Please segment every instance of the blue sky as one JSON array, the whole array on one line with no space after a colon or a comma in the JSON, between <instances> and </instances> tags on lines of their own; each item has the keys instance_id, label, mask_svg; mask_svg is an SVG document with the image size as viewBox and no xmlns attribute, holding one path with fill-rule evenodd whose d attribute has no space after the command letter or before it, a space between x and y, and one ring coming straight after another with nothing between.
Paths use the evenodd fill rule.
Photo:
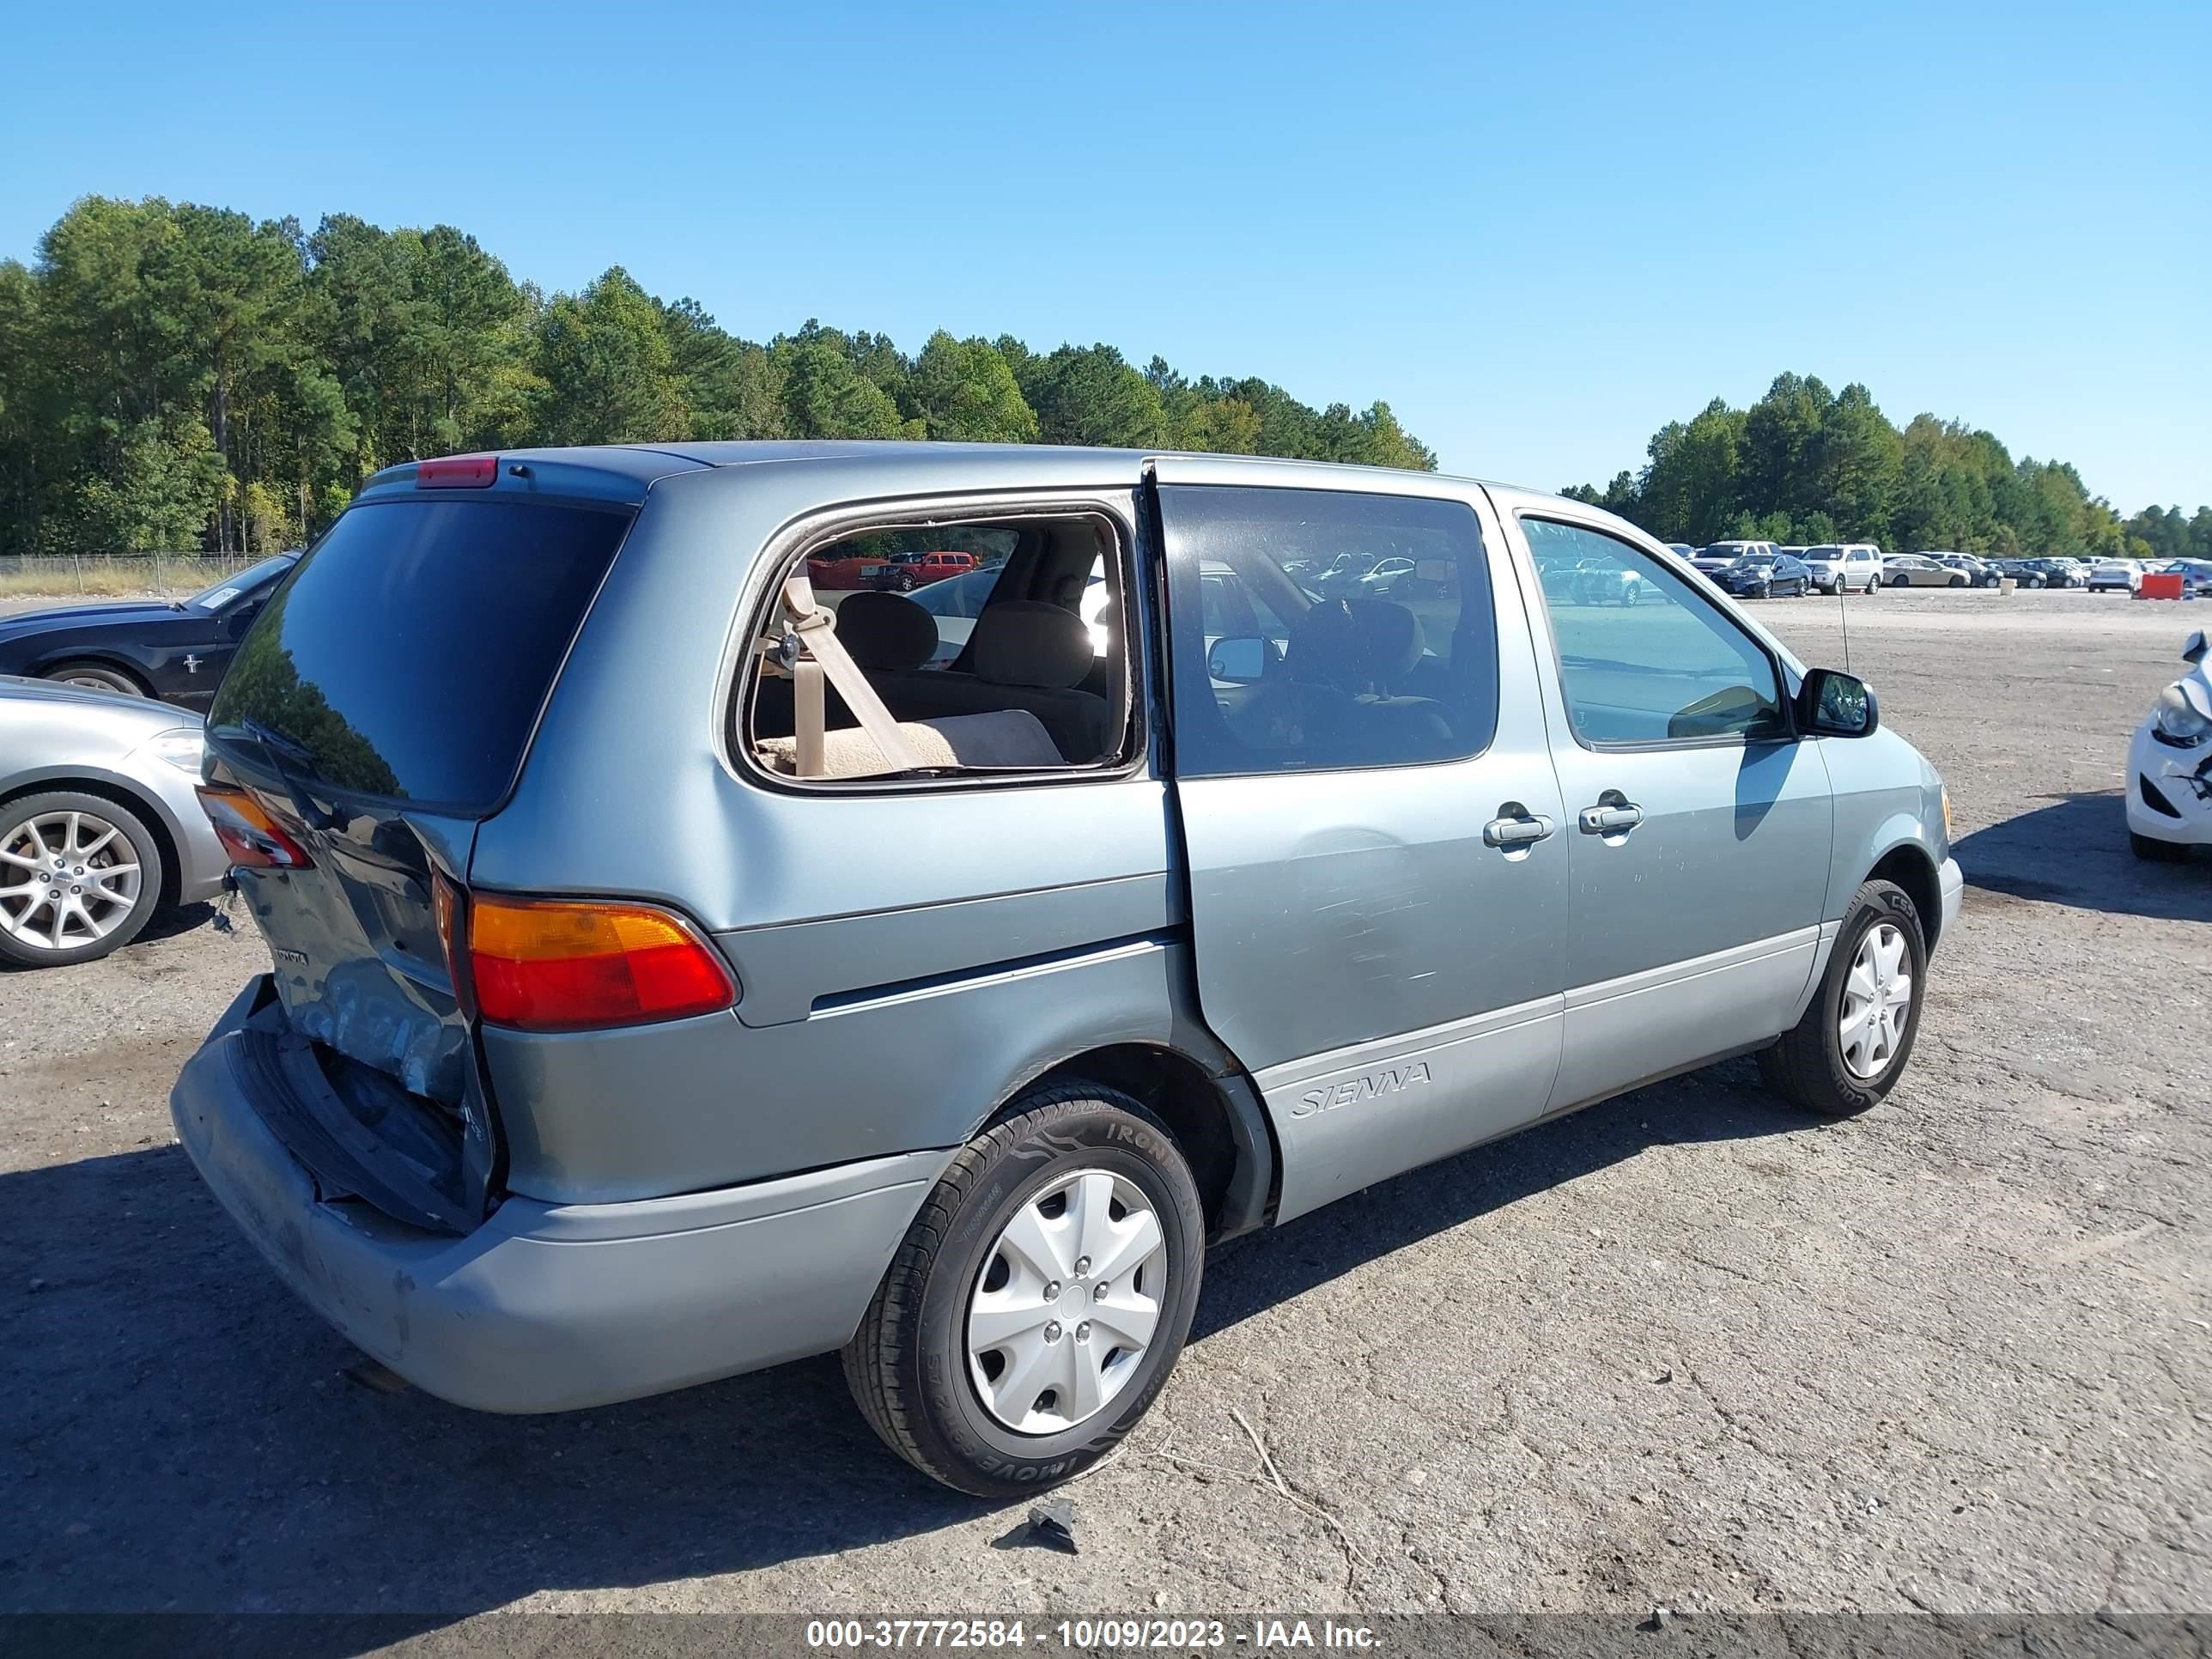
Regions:
<instances>
[{"instance_id":1,"label":"blue sky","mask_svg":"<svg viewBox=\"0 0 2212 1659\"><path fill-rule=\"evenodd\" d=\"M1783 368L1865 383L1894 420L1925 409L1991 428L2018 454L2067 458L2123 510L2212 496L2212 5L1925 5L1111 6L198 7L114 0L104 6L21 8L10 21L0 112L0 254L31 258L40 234L79 194L162 194L274 216L346 210L386 225L454 222L547 289L578 286L617 261L662 295L693 295L734 331L763 338L814 317L918 347L932 329L1116 344L1139 364L1157 351L1187 373L1263 374L1310 402L1387 400L1452 470L1552 488L1639 465L1651 431L1717 396L1748 402Z\"/></svg>"}]
</instances>

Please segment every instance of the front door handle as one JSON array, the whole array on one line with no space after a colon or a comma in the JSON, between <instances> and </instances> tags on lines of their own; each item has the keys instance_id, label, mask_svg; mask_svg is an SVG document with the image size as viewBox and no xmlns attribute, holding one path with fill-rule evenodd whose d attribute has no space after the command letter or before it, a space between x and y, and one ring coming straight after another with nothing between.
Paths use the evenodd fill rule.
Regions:
<instances>
[{"instance_id":1,"label":"front door handle","mask_svg":"<svg viewBox=\"0 0 2212 1659\"><path fill-rule=\"evenodd\" d=\"M1632 803L1600 804L1582 809L1577 817L1581 833L1601 836L1625 833L1642 823L1643 816L1640 807Z\"/></svg>"},{"instance_id":2,"label":"front door handle","mask_svg":"<svg viewBox=\"0 0 2212 1659\"><path fill-rule=\"evenodd\" d=\"M1510 816L1500 816L1489 822L1484 828L1484 842L1491 847L1508 848L1531 844L1547 838L1553 833L1554 824L1549 817L1520 811Z\"/></svg>"}]
</instances>

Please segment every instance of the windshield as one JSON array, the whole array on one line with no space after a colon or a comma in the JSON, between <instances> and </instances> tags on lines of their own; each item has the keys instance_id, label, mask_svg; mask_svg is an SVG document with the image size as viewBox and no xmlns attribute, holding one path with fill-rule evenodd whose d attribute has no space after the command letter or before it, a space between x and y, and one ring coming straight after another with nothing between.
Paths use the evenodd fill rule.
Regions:
<instances>
[{"instance_id":1,"label":"windshield","mask_svg":"<svg viewBox=\"0 0 2212 1659\"><path fill-rule=\"evenodd\" d=\"M294 562L294 556L288 553L264 559L201 591L185 602L191 608L212 612L222 609L242 594L283 573Z\"/></svg>"},{"instance_id":2,"label":"windshield","mask_svg":"<svg viewBox=\"0 0 2212 1659\"><path fill-rule=\"evenodd\" d=\"M208 720L217 746L273 733L319 782L340 789L472 812L489 810L507 793L559 665L630 521L627 513L509 500L368 502L345 513L258 617L222 683Z\"/></svg>"}]
</instances>

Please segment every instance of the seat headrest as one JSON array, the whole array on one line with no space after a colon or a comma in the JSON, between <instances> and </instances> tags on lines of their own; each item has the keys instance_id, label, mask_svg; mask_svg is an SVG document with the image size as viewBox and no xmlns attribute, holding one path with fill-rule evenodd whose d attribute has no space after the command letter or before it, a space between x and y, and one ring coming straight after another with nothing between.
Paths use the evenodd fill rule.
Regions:
<instances>
[{"instance_id":1,"label":"seat headrest","mask_svg":"<svg viewBox=\"0 0 2212 1659\"><path fill-rule=\"evenodd\" d=\"M972 668L977 678L989 684L1052 689L1073 688L1090 673L1095 659L1090 631L1076 612L1042 601L1007 601L987 605L976 621L970 643Z\"/></svg>"},{"instance_id":2,"label":"seat headrest","mask_svg":"<svg viewBox=\"0 0 2212 1659\"><path fill-rule=\"evenodd\" d=\"M857 665L865 670L912 670L925 665L935 653L939 639L934 617L914 599L892 592L864 590L848 594L836 610L836 633Z\"/></svg>"},{"instance_id":3,"label":"seat headrest","mask_svg":"<svg viewBox=\"0 0 2212 1659\"><path fill-rule=\"evenodd\" d=\"M1411 672L1423 656L1425 641L1419 618L1406 606L1388 600L1338 599L1316 602L1291 627L1284 663L1291 678L1355 695L1389 688Z\"/></svg>"}]
</instances>

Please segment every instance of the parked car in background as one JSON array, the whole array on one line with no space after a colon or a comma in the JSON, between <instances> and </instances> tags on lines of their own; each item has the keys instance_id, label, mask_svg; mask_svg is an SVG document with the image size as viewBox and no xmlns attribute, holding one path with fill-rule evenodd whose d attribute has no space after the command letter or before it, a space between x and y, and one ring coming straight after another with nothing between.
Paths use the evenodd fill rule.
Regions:
<instances>
[{"instance_id":1,"label":"parked car in background","mask_svg":"<svg viewBox=\"0 0 2212 1659\"><path fill-rule=\"evenodd\" d=\"M2090 592L2124 591L2132 592L2139 590L2144 572L2142 565L2132 560L2115 558L2100 561L2091 567L2086 584Z\"/></svg>"},{"instance_id":2,"label":"parked car in background","mask_svg":"<svg viewBox=\"0 0 2212 1659\"><path fill-rule=\"evenodd\" d=\"M1778 550L1771 541L1750 540L1723 540L1708 545L1692 558L1692 567L1707 575L1716 575L1747 556L1775 554Z\"/></svg>"},{"instance_id":3,"label":"parked car in background","mask_svg":"<svg viewBox=\"0 0 2212 1659\"><path fill-rule=\"evenodd\" d=\"M1803 560L1814 585L1827 593L1875 592L1881 586L1883 558L1880 547L1869 544L1818 544L1807 549Z\"/></svg>"},{"instance_id":4,"label":"parked car in background","mask_svg":"<svg viewBox=\"0 0 2212 1659\"><path fill-rule=\"evenodd\" d=\"M1936 556L1936 562L1953 570L1964 574L1967 579L1966 586L1981 586L1990 585L1983 580L1989 568L1985 561L1976 556L1962 553L1945 553Z\"/></svg>"},{"instance_id":5,"label":"parked car in background","mask_svg":"<svg viewBox=\"0 0 2212 1659\"><path fill-rule=\"evenodd\" d=\"M2185 559L2171 562L2167 572L2183 575L2185 592L2195 597L2212 597L2212 562Z\"/></svg>"},{"instance_id":6,"label":"parked car in background","mask_svg":"<svg viewBox=\"0 0 2212 1659\"><path fill-rule=\"evenodd\" d=\"M1677 543L1664 543L1668 550L1686 560L1693 560L1698 552L1698 549L1691 544Z\"/></svg>"},{"instance_id":7,"label":"parked car in background","mask_svg":"<svg viewBox=\"0 0 2212 1659\"><path fill-rule=\"evenodd\" d=\"M2086 575L2072 560L2055 556L2027 559L2015 562L2016 579L2021 586L2037 588L2051 587L2079 587L2086 585Z\"/></svg>"},{"instance_id":8,"label":"parked car in background","mask_svg":"<svg viewBox=\"0 0 2212 1659\"><path fill-rule=\"evenodd\" d=\"M907 592L933 583L967 574L978 569L979 562L973 554L957 551L932 551L894 556L866 578L866 584L878 590Z\"/></svg>"},{"instance_id":9,"label":"parked car in background","mask_svg":"<svg viewBox=\"0 0 2212 1659\"><path fill-rule=\"evenodd\" d=\"M442 1398L503 1413L584 1409L830 1352L882 1441L939 1481L998 1499L1073 1480L1121 1444L1164 1387L1192 1325L1210 1243L1295 1218L1405 1171L1723 1055L1750 1054L1783 1100L1829 1118L1873 1109L1899 1080L1962 887L1942 781L1853 676L1806 665L1632 525L1582 503L1431 476L1276 461L1025 447L684 444L526 452L461 504L399 465L374 477L258 621L210 716L204 799L235 840L236 878L273 958L221 1015L170 1097L182 1149L281 1280L378 1361ZM787 580L817 539L943 524L953 501L975 501L1017 539L956 669L927 669L930 618L904 595L860 593L827 614ZM1275 556L1312 541L1452 566L1447 600L1307 598ZM1632 572L1645 597L1625 611L1550 601L1552 567ZM1079 602L1100 574L1110 641L1111 696L1079 689L1097 662ZM1261 632L1218 635L1241 601L1203 579L1232 570ZM852 720L831 724L811 670L833 684ZM1473 1328L1448 1301L1421 1316Z\"/></svg>"},{"instance_id":10,"label":"parked car in background","mask_svg":"<svg viewBox=\"0 0 2212 1659\"><path fill-rule=\"evenodd\" d=\"M161 702L107 690L0 676L0 961L30 966L63 965L100 957L128 943L164 908L212 898L222 889L228 858L194 795L204 755L201 718Z\"/></svg>"},{"instance_id":11,"label":"parked car in background","mask_svg":"<svg viewBox=\"0 0 2212 1659\"><path fill-rule=\"evenodd\" d=\"M1449 568L1424 568L1422 562L1405 557L1394 557L1383 559L1359 580L1358 591L1362 597L1404 599L1439 597L1447 592L1452 578Z\"/></svg>"},{"instance_id":12,"label":"parked car in background","mask_svg":"<svg viewBox=\"0 0 2212 1659\"><path fill-rule=\"evenodd\" d=\"M2212 845L2212 678L2208 678L2206 635L2201 629L2189 636L2181 656L2191 671L2165 690L2133 737L2129 753L2129 786L2124 797L2131 848L2138 858L2154 860L2186 860L2193 848Z\"/></svg>"},{"instance_id":13,"label":"parked car in background","mask_svg":"<svg viewBox=\"0 0 2212 1659\"><path fill-rule=\"evenodd\" d=\"M1936 556L1927 554L1892 555L1882 562L1884 584L1892 587L1918 586L1966 587L1971 580L1964 572L1939 562Z\"/></svg>"},{"instance_id":14,"label":"parked car in background","mask_svg":"<svg viewBox=\"0 0 2212 1659\"><path fill-rule=\"evenodd\" d=\"M1756 599L1802 597L1813 589L1810 571L1803 562L1786 551L1747 554L1720 572L1715 579L1723 590L1738 598Z\"/></svg>"},{"instance_id":15,"label":"parked car in background","mask_svg":"<svg viewBox=\"0 0 2212 1659\"><path fill-rule=\"evenodd\" d=\"M204 709L252 621L301 556L289 551L264 559L181 601L103 601L0 617L0 675L17 675L161 700L185 708Z\"/></svg>"}]
</instances>

